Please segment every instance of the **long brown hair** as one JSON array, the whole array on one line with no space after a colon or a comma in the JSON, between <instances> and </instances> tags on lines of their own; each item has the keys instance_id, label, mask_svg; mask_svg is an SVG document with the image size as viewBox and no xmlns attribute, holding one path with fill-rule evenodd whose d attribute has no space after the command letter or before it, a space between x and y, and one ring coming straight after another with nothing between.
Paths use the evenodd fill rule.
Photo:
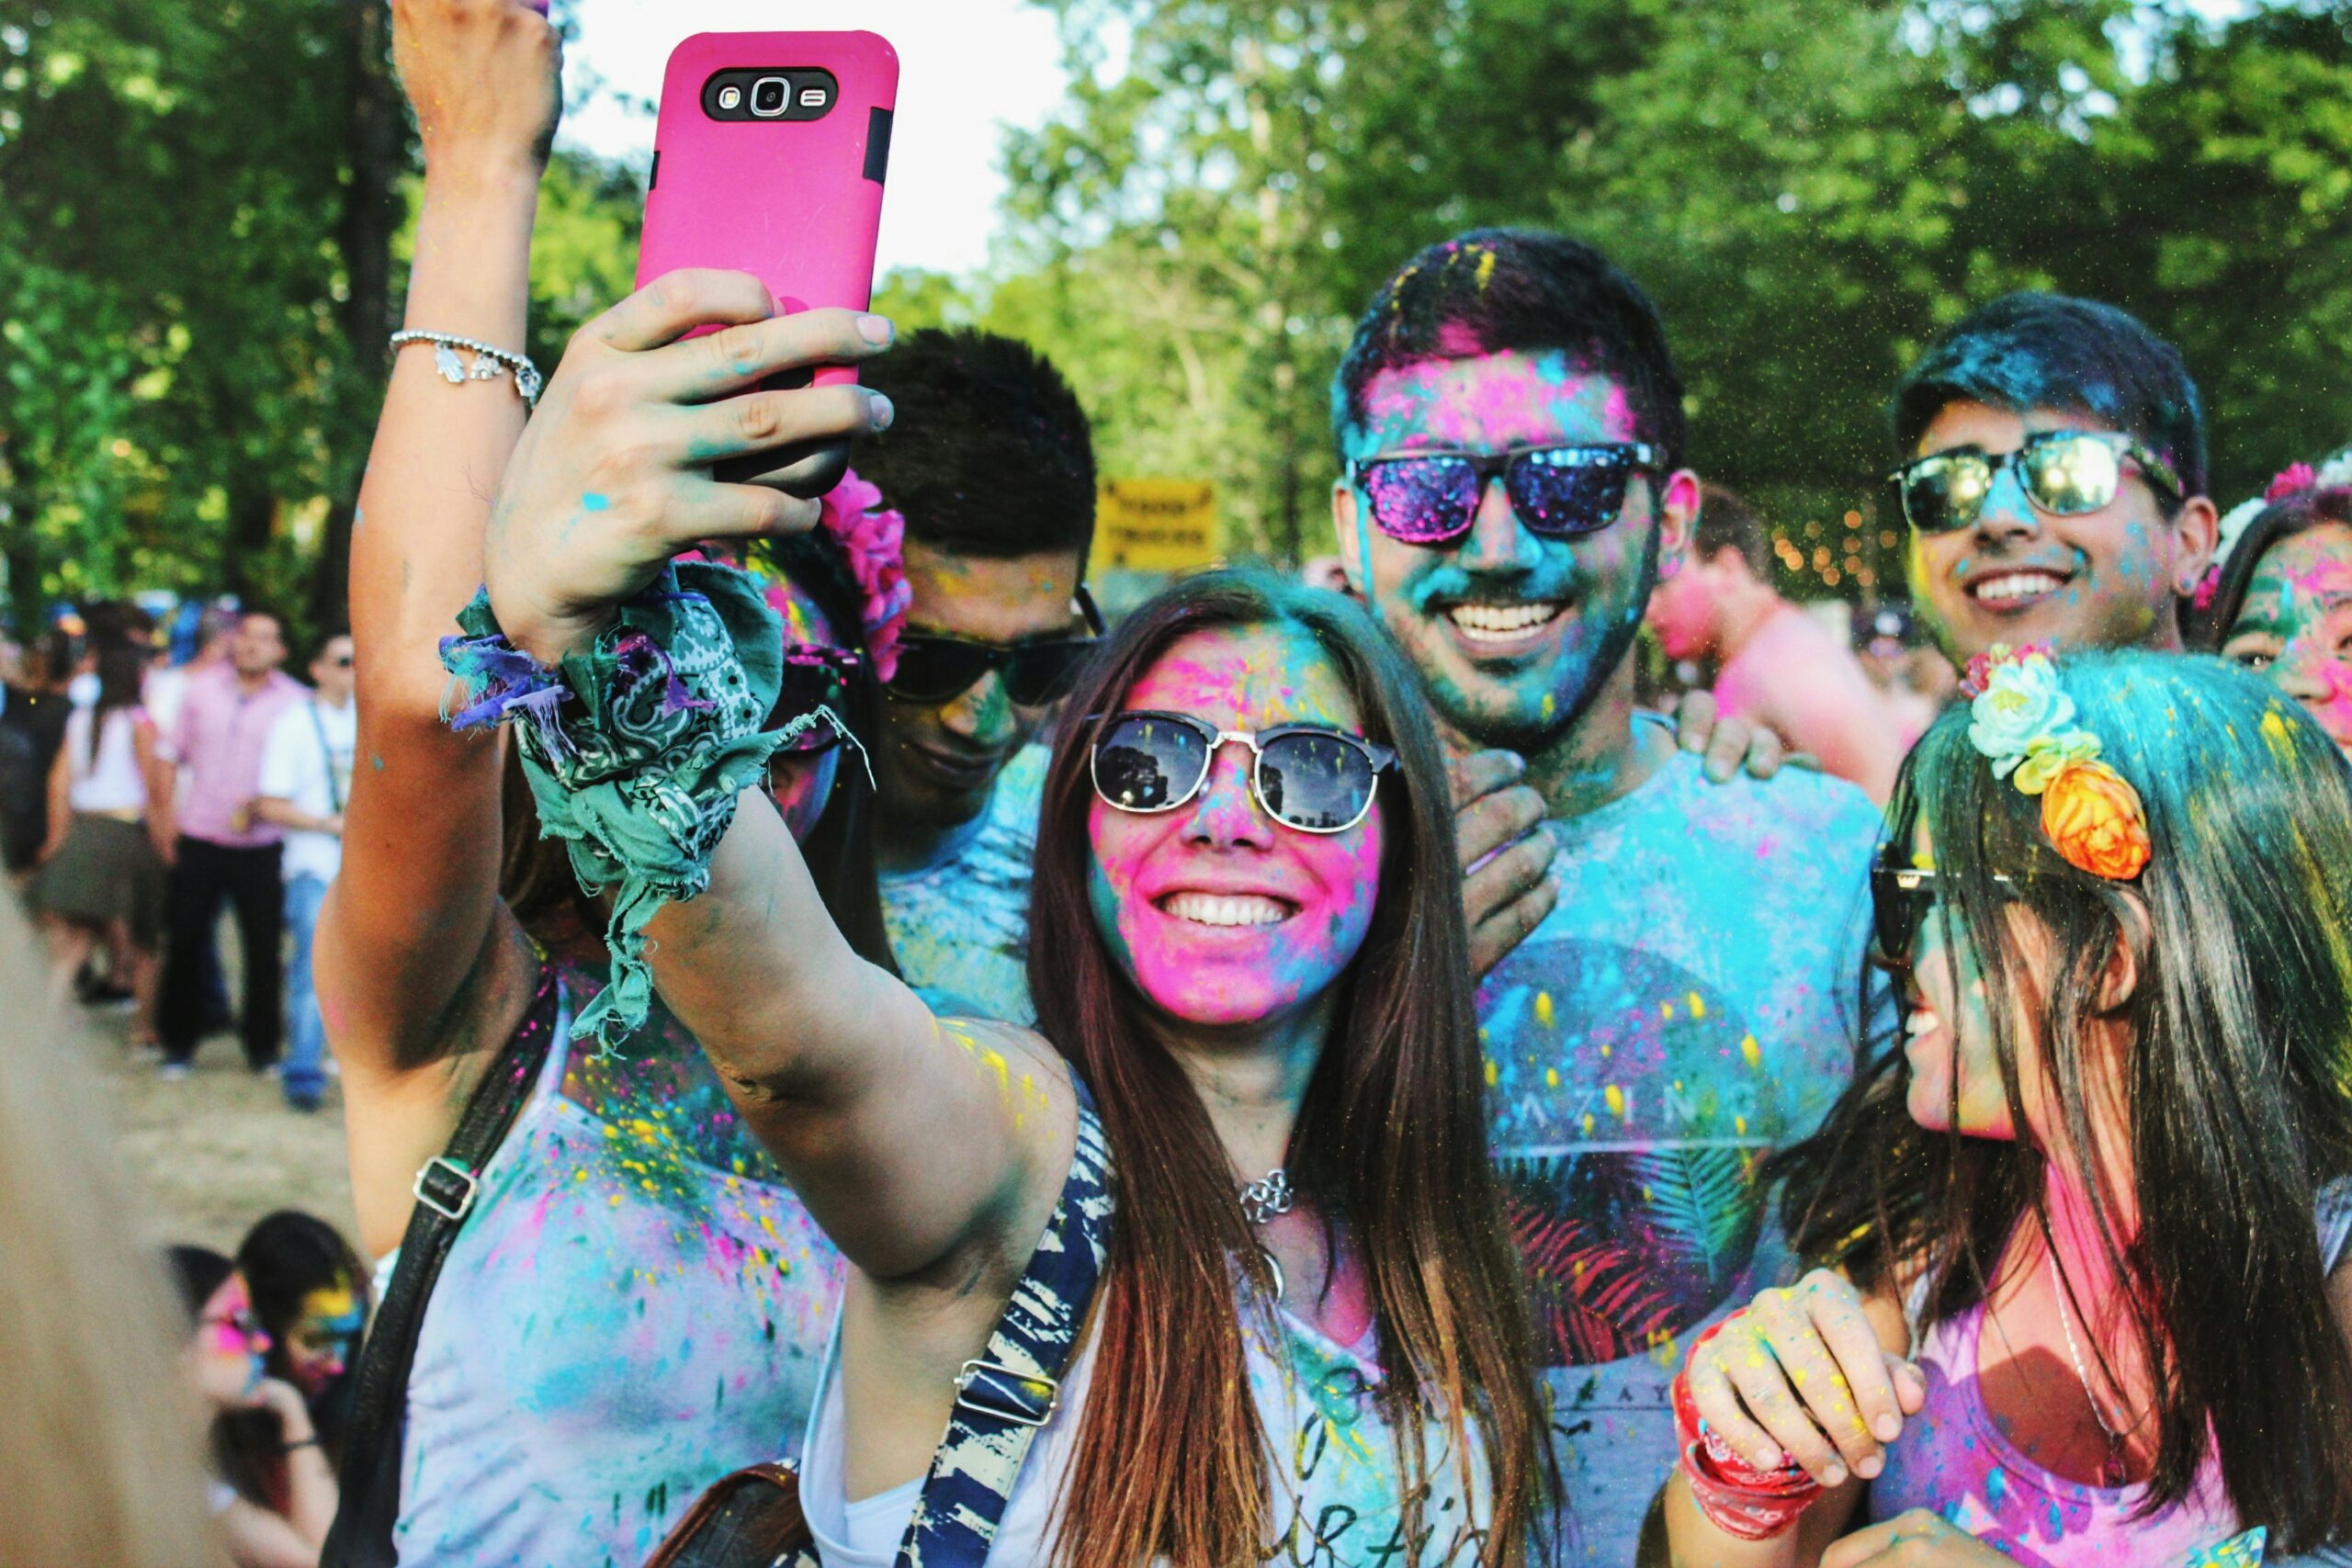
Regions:
<instances>
[{"instance_id":1,"label":"long brown hair","mask_svg":"<svg viewBox=\"0 0 2352 1568\"><path fill-rule=\"evenodd\" d=\"M1176 585L1129 617L1079 682L1069 714L1107 714L1175 640L1207 628L1283 626L1304 630L1326 651L1362 710L1363 734L1399 753L1402 786L1381 795L1387 833L1376 913L1349 975L1292 1136L1287 1168L1362 1259L1373 1305L1382 1377L1376 1398L1396 1438L1405 1540L1421 1539L1423 1428L1431 1401L1442 1411L1466 1490L1482 1449L1494 1497L1479 1562L1520 1564L1537 1508L1541 1428L1521 1276L1487 1158L1484 1089L1448 790L1437 737L1410 672L1362 611L1344 599L1252 571L1217 571ZM1042 1032L1073 1059L1096 1095L1111 1151L1118 1217L1096 1313L1097 1364L1059 1524L1058 1561L1089 1568L1166 1560L1179 1568L1218 1568L1263 1559L1272 1536L1263 1435L1251 1397L1231 1278L1238 1263L1265 1290L1272 1281L1237 1202L1227 1157L1193 1085L1148 1023L1149 1004L1116 967L1089 906L1090 725L1065 726L1044 786L1033 889L1029 975Z\"/></svg>"},{"instance_id":2,"label":"long brown hair","mask_svg":"<svg viewBox=\"0 0 2352 1568\"><path fill-rule=\"evenodd\" d=\"M0 1060L0 1366L7 1369L9 1416L0 1427L0 1561L15 1568L153 1568L157 1563L226 1564L203 1498L199 1415L177 1359L170 1292L157 1254L137 1243L130 1221L148 1213L110 1135L108 1102L74 1017L51 1006L32 931L10 900L0 898L0 1007L15 1027Z\"/></svg>"},{"instance_id":3,"label":"long brown hair","mask_svg":"<svg viewBox=\"0 0 2352 1568\"><path fill-rule=\"evenodd\" d=\"M2316 723L2256 673L2209 658L2120 650L2061 655L2064 693L2144 803L2154 858L2133 883L2112 883L2061 861L2041 827L2040 802L1996 773L1970 739L1968 709L1948 709L1904 764L1889 811L1897 845L1924 819L1932 840L1946 954L1963 945L1981 965L1989 1036L2013 1125L2028 1127L2017 1015L2036 999L2043 1078L2074 1150L2095 1149L2090 1107L2120 1083L2132 1167L2127 1185L2111 1182L2095 1159L2075 1173L2088 1196L2098 1245L2119 1285L2123 1328L2151 1379L2158 1448L2142 1516L2186 1499L2209 1453L2216 1458L2239 1528L2266 1527L2272 1547L2296 1555L2352 1539L2352 1328L2334 1304L2313 1220L2323 1190L2352 1168L2352 775ZM2023 1226L2052 1237L2045 1197L2050 1158L2029 1141L1968 1137L1959 1130L1955 1074L1947 1132L1927 1132L1905 1111L1912 1073L1898 1039L1867 1043L1853 1082L1815 1134L1767 1163L1767 1179L1784 1182L1783 1219L1803 1257L1846 1269L1863 1289L1902 1287L1917 1273L1926 1324L1944 1323L1987 1298L2005 1247ZM2128 944L2140 979L2122 1012L2132 1042L2119 1066L2090 1058L2084 1022L2100 1010L2106 963L2119 943ZM2039 999L2007 910L2030 908L2065 960ZM2100 1303L2075 1300L2065 1309L2088 1321Z\"/></svg>"}]
</instances>

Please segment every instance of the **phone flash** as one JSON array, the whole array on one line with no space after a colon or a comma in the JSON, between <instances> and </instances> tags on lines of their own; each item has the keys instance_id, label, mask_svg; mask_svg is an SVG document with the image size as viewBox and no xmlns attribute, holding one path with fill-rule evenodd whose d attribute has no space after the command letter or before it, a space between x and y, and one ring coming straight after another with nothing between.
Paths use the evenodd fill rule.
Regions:
<instances>
[{"instance_id":1,"label":"phone flash","mask_svg":"<svg viewBox=\"0 0 2352 1568\"><path fill-rule=\"evenodd\" d=\"M804 107L822 107L827 100L827 93L823 88L804 88L799 96L799 105Z\"/></svg>"},{"instance_id":2,"label":"phone flash","mask_svg":"<svg viewBox=\"0 0 2352 1568\"><path fill-rule=\"evenodd\" d=\"M741 88L732 85L722 86L718 96L718 102L720 109L731 111L739 107L742 100Z\"/></svg>"}]
</instances>

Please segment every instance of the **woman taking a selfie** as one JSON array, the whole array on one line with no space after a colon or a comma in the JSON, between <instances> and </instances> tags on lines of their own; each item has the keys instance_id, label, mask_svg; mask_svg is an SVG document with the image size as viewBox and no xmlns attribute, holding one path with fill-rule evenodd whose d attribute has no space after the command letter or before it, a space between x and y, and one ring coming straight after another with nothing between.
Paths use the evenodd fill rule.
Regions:
<instances>
[{"instance_id":1,"label":"woman taking a selfie","mask_svg":"<svg viewBox=\"0 0 2352 1568\"><path fill-rule=\"evenodd\" d=\"M1073 696L1043 794L1031 958L1040 1031L946 1019L842 940L776 814L712 762L708 786L672 805L684 838L714 844L700 893L661 908L645 931L662 997L716 1061L733 1100L853 1267L800 1490L828 1568L883 1562L995 1511L993 1562L1224 1565L1287 1551L1333 1563L1522 1562L1537 1506L1540 1432L1518 1271L1486 1158L1479 1061L1442 756L1409 671L1345 601L1247 574L1213 574L1173 589L1127 621ZM598 755L622 652L650 636L688 677L663 710L665 749L647 768L673 780L742 744L728 665L685 618L665 558L706 536L803 526L774 491L708 483L684 457L709 428L756 425L755 399L684 408L693 327L756 312L765 289L741 275L707 274L624 300L585 333L645 350L566 362L506 475L487 550L488 604L511 648L535 663L503 699L535 707L533 686L566 693L560 737L518 725L526 756ZM607 453L634 455L613 507L580 517L578 494ZM1023 1463L972 1425L1011 1406L1009 1432L1036 1432ZM534 776L542 812L577 810L561 761ZM739 327L747 370L785 342Z\"/></svg>"},{"instance_id":2,"label":"woman taking a selfie","mask_svg":"<svg viewBox=\"0 0 2352 1568\"><path fill-rule=\"evenodd\" d=\"M450 684L438 649L480 583L491 495L524 429L526 405L506 364L457 346L458 381L440 373L441 338L522 348L529 243L539 169L556 110L559 45L544 17L523 0L396 0L396 58L421 130L427 173L404 325L430 336L399 349L354 528L351 604L359 731L343 866L319 928L319 994L343 1077L361 1243L371 1256L403 1247L411 1285L396 1272L355 1376L344 1502L330 1563L492 1562L639 1562L710 1476L775 1454L805 1423L841 1274L838 1261L760 1144L744 1130L695 1042L655 1005L634 1028L591 1028L617 1001L602 971L560 970L542 954L578 927L567 852L503 801L503 741L442 723ZM861 651L865 583L831 525L791 542L779 597L801 646L770 679L777 724L821 703L855 731L872 716L871 671L839 655ZM888 963L863 824L863 780L831 727L804 728L765 779L809 841L820 899L876 964ZM779 360L850 360L877 349L839 313L775 323ZM788 434L864 431L863 412L815 393L784 396L776 417ZM436 1281L414 1242L438 1214L459 1216ZM585 333L571 358L637 353ZM590 945L605 915L587 907Z\"/></svg>"},{"instance_id":3,"label":"woman taking a selfie","mask_svg":"<svg viewBox=\"0 0 2352 1568\"><path fill-rule=\"evenodd\" d=\"M1874 882L1881 957L1905 987L1905 1041L1868 1064L1818 1134L1776 1161L1793 1240L1820 1267L1791 1291L1770 1292L1696 1346L1674 1392L1685 1457L1664 1498L1674 1562L1693 1564L2273 1564L2352 1539L2352 780L2318 726L2258 677L2204 659L2133 654L2001 653L1973 671L1973 705L1947 712L1911 754L1890 809L1891 842Z\"/></svg>"}]
</instances>

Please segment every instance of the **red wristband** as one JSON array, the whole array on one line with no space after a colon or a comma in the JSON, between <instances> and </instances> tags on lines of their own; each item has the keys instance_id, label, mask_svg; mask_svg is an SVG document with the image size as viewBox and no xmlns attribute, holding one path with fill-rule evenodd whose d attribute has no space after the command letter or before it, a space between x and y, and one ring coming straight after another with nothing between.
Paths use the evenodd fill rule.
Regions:
<instances>
[{"instance_id":1,"label":"red wristband","mask_svg":"<svg viewBox=\"0 0 2352 1568\"><path fill-rule=\"evenodd\" d=\"M1774 1470L1758 1470L1700 1418L1690 1385L1690 1367L1699 1350L1720 1333L1725 1323L1718 1323L1702 1333L1693 1343L1684 1366L1672 1383L1671 1395L1680 1463L1698 1508L1713 1525L1744 1540L1762 1540L1786 1532L1821 1491L1820 1483L1792 1459Z\"/></svg>"}]
</instances>

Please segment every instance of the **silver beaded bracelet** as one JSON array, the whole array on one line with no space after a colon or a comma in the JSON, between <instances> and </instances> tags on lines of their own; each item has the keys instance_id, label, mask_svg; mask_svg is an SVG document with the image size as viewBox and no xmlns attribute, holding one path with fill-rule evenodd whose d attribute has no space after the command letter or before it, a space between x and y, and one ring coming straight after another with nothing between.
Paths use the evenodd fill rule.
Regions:
<instances>
[{"instance_id":1,"label":"silver beaded bracelet","mask_svg":"<svg viewBox=\"0 0 2352 1568\"><path fill-rule=\"evenodd\" d=\"M543 384L540 373L526 356L465 336L422 331L402 331L392 334L389 342L395 350L417 342L435 344L436 372L451 385L460 385L469 379L492 381L503 372L511 372L517 391L528 408L535 406ZM474 355L470 370L458 359L458 350L464 350Z\"/></svg>"}]
</instances>

